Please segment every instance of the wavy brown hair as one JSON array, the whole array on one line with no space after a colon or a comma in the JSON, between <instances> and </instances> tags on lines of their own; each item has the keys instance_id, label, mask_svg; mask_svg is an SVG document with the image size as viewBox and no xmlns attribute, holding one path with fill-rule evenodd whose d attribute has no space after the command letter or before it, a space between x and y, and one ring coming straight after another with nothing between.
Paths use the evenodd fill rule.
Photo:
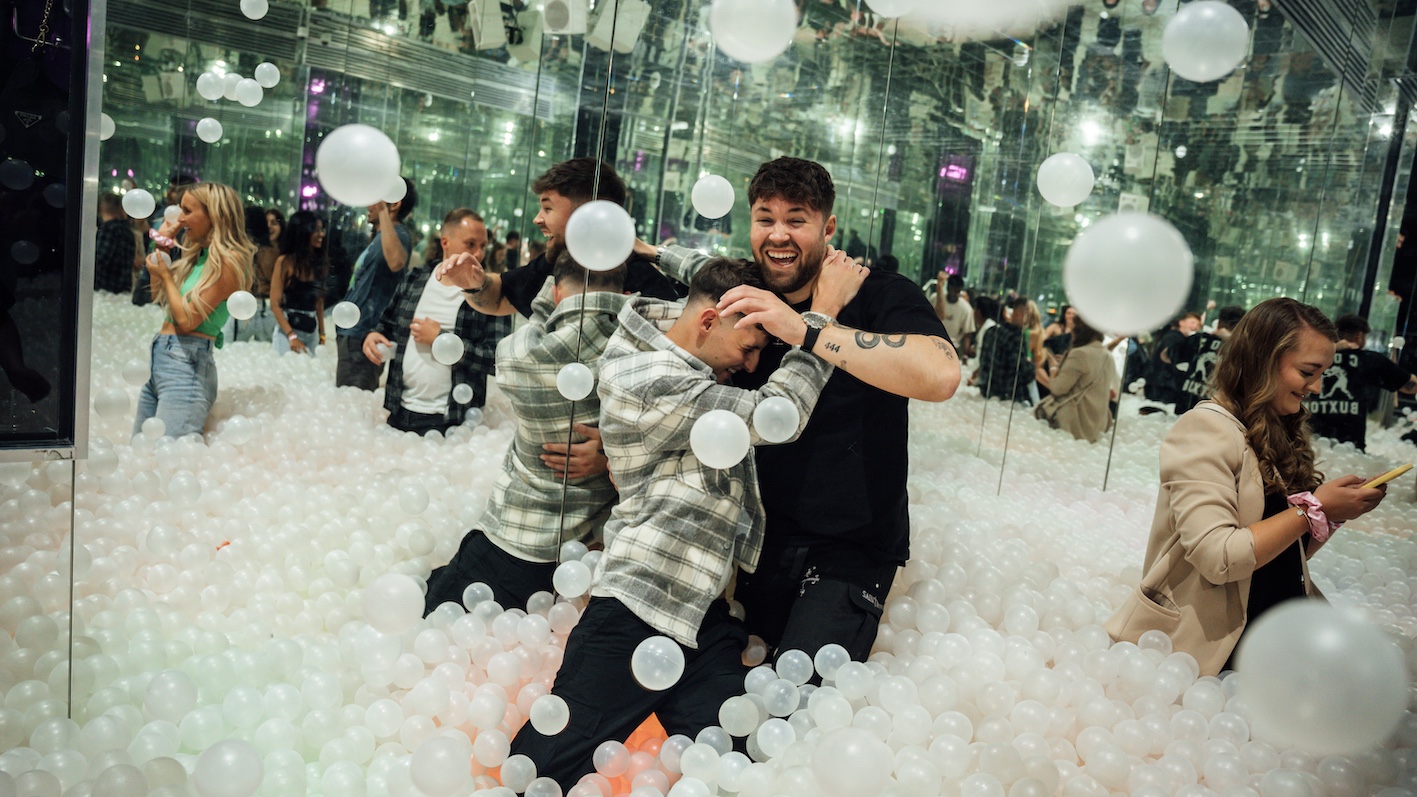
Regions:
<instances>
[{"instance_id":1,"label":"wavy brown hair","mask_svg":"<svg viewBox=\"0 0 1417 797\"><path fill-rule=\"evenodd\" d=\"M1333 341L1338 340L1334 324L1318 309L1288 298L1276 298L1261 303L1244 315L1222 347L1211 385L1213 398L1238 418L1244 426L1246 439L1257 457L1266 492L1282 491L1286 494L1314 490L1323 480L1323 474L1317 470L1308 425L1309 411L1302 407L1298 413L1285 416L1275 413L1272 403L1277 393L1276 381L1281 357L1296 347L1304 330L1310 329Z\"/></svg>"}]
</instances>

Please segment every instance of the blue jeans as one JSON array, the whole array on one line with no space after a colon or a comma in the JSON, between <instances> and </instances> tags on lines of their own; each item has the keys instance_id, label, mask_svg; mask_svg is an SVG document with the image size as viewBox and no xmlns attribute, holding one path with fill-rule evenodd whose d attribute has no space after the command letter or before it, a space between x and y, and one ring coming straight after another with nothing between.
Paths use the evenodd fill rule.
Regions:
<instances>
[{"instance_id":1,"label":"blue jeans","mask_svg":"<svg viewBox=\"0 0 1417 797\"><path fill-rule=\"evenodd\" d=\"M292 349L289 337L276 326L271 334L274 351L281 356L291 353ZM319 342L318 332L305 332L293 329L295 335L305 344L307 354L312 357L316 355Z\"/></svg>"},{"instance_id":2,"label":"blue jeans","mask_svg":"<svg viewBox=\"0 0 1417 797\"><path fill-rule=\"evenodd\" d=\"M213 356L214 341L196 336L156 335L151 347L151 377L140 391L133 433L138 435L144 421L154 416L164 420L166 437L179 437L193 433L200 434L217 394L217 374Z\"/></svg>"}]
</instances>

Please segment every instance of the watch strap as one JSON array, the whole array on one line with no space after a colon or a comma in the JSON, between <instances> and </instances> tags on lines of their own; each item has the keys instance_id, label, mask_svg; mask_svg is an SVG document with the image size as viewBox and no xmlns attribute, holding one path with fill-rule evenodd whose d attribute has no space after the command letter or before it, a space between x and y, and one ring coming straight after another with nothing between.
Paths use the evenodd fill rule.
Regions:
<instances>
[{"instance_id":1,"label":"watch strap","mask_svg":"<svg viewBox=\"0 0 1417 797\"><path fill-rule=\"evenodd\" d=\"M808 325L805 333L803 342L800 347L803 352L812 352L821 331L819 328Z\"/></svg>"}]
</instances>

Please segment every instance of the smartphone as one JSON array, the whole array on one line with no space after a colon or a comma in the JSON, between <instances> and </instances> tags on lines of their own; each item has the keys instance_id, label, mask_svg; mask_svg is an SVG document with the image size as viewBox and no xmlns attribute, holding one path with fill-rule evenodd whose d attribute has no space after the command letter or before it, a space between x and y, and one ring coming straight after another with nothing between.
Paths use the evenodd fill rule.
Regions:
<instances>
[{"instance_id":1,"label":"smartphone","mask_svg":"<svg viewBox=\"0 0 1417 797\"><path fill-rule=\"evenodd\" d=\"M1394 469L1386 473L1363 485L1363 489L1374 488L1387 483L1403 475L1412 469L1413 465L1409 463Z\"/></svg>"}]
</instances>

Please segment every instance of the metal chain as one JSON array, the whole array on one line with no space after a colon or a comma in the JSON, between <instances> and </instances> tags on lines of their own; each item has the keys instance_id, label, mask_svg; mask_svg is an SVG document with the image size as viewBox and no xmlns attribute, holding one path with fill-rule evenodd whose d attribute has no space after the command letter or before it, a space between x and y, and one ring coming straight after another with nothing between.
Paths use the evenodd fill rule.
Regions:
<instances>
[{"instance_id":1,"label":"metal chain","mask_svg":"<svg viewBox=\"0 0 1417 797\"><path fill-rule=\"evenodd\" d=\"M49 31L49 20L53 4L53 0L46 0L44 9L37 36L31 48L31 54L35 53L41 45L49 45L47 38Z\"/></svg>"}]
</instances>

